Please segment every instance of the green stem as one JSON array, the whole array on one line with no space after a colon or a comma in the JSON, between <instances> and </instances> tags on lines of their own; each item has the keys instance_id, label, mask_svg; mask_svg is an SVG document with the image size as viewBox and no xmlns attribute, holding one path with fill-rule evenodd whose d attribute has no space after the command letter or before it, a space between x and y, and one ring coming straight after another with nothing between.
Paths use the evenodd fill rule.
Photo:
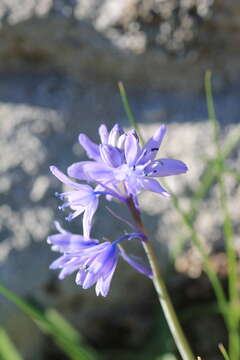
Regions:
<instances>
[{"instance_id":1,"label":"green stem","mask_svg":"<svg viewBox=\"0 0 240 360\"><path fill-rule=\"evenodd\" d=\"M233 227L230 215L228 210L226 188L224 176L225 168L220 141L219 128L216 115L215 110L212 92L211 79L211 72L207 71L205 77L205 85L209 118L212 125L214 142L215 141L217 165L217 176L220 192L220 202L223 214L223 219L224 237L226 248L228 263L229 296L230 300L229 309L228 325L229 333L229 348L230 358L233 360L238 360L240 353L239 330L239 318L236 312L239 303L238 294L238 280L237 259L233 239Z\"/></svg>"},{"instance_id":2,"label":"green stem","mask_svg":"<svg viewBox=\"0 0 240 360\"><path fill-rule=\"evenodd\" d=\"M138 126L137 121L136 121L130 106L129 107L128 99L126 93L125 88L122 82L120 81L119 80L118 87L119 85L120 96L125 110L126 114L131 126L135 129L138 134L140 141L143 146L144 142L142 137Z\"/></svg>"},{"instance_id":3,"label":"green stem","mask_svg":"<svg viewBox=\"0 0 240 360\"><path fill-rule=\"evenodd\" d=\"M159 264L150 241L146 241L148 242L143 242L143 246L149 261L153 274L153 283L158 296L159 301L162 307L164 314L173 337L180 354L181 354L183 360L194 360L194 356L184 334L171 301L164 281L161 273ZM144 226L142 222L141 216L139 212L136 208L131 197L128 201L128 206L131 212L136 224L147 237L147 233Z\"/></svg>"}]
</instances>

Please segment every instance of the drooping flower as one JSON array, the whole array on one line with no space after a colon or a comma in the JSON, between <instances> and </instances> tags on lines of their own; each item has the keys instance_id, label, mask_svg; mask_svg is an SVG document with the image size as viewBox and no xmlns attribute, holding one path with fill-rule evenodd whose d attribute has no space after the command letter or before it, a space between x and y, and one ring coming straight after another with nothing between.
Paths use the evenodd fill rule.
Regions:
<instances>
[{"instance_id":1,"label":"drooping flower","mask_svg":"<svg viewBox=\"0 0 240 360\"><path fill-rule=\"evenodd\" d=\"M126 238L133 238L142 235L140 234L127 234L111 243L112 242L107 241L100 243L95 239L90 239L87 241L81 236L66 231L57 225L60 233L48 237L48 243L52 245L53 250L63 253L61 257L54 261L50 266L51 269L61 269L59 276L60 279L64 279L67 276L77 271L76 279L76 283L82 286L83 289L87 289L96 284L95 290L97 295L107 296L114 273L120 256L133 267L140 272L150 277L152 276L151 270L138 263L125 253L123 249L119 247L119 242Z\"/></svg>"},{"instance_id":2,"label":"drooping flower","mask_svg":"<svg viewBox=\"0 0 240 360\"><path fill-rule=\"evenodd\" d=\"M163 124L148 141L143 147L140 146L138 136L134 130L129 131L125 134L119 125L115 125L109 134L105 125L100 125L99 132L102 143L98 146L94 143L84 134L80 134L79 139L80 143L85 149L88 155L94 161L86 161L73 164L68 169L68 174L78 179L86 179L114 187L121 193L122 189L119 185L123 185L126 193L121 195L136 197L142 190L147 190L158 193L166 197L171 196L160 184L155 178L185 173L189 169L182 161L173 159L155 159L166 132L166 128Z\"/></svg>"},{"instance_id":3,"label":"drooping flower","mask_svg":"<svg viewBox=\"0 0 240 360\"><path fill-rule=\"evenodd\" d=\"M77 183L71 180L56 167L51 165L50 169L53 174L62 182L67 185L69 185L75 189L66 193L57 194L60 198L62 200L66 199L68 201L58 208L63 209L69 207L75 211L69 214L66 218L66 220L70 221L78 216L83 213L83 233L85 238L88 239L90 235L93 217L97 209L99 201L98 197L100 193L96 187L95 191L91 186Z\"/></svg>"},{"instance_id":4,"label":"drooping flower","mask_svg":"<svg viewBox=\"0 0 240 360\"><path fill-rule=\"evenodd\" d=\"M52 235L47 238L47 242L52 245L52 250L57 251L64 254L62 256L53 262L50 266L51 269L55 269L60 268L62 269L59 275L59 279L63 279L67 276L78 270L80 265L77 257L73 255L76 254L94 245L98 244L98 240L95 239L87 240L81 235L73 234L69 232L64 229L56 222L55 224L57 229L59 233Z\"/></svg>"}]
</instances>

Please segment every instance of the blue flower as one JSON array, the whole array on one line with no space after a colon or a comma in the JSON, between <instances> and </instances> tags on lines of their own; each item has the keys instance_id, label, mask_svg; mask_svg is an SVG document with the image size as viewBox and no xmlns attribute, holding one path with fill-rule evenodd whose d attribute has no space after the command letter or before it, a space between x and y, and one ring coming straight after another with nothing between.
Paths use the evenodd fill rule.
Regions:
<instances>
[{"instance_id":1,"label":"blue flower","mask_svg":"<svg viewBox=\"0 0 240 360\"><path fill-rule=\"evenodd\" d=\"M83 213L83 234L85 238L89 239L92 223L93 217L98 207L99 202L98 197L100 193L96 187L95 191L91 186L77 183L71 180L56 167L51 165L50 169L53 174L63 183L69 185L75 189L68 192L57 194L62 200L66 199L68 201L58 208L63 209L69 207L75 211L67 216L66 220L70 221L78 216Z\"/></svg>"},{"instance_id":2,"label":"blue flower","mask_svg":"<svg viewBox=\"0 0 240 360\"><path fill-rule=\"evenodd\" d=\"M152 274L150 269L138 263L124 252L125 251L119 246L119 242L127 238L131 239L137 237L141 237L141 234L127 234L112 242L107 241L100 243L95 239L90 239L86 241L83 236L70 233L62 229L57 223L57 226L59 233L48 237L48 243L52 245L52 250L61 252L63 255L53 262L50 266L51 269L61 269L59 276L60 279L64 279L67 276L77 271L76 279L76 283L82 286L83 289L87 289L91 287L95 284L96 295L107 296L114 273L120 256L133 267L140 272L152 278Z\"/></svg>"},{"instance_id":3,"label":"blue flower","mask_svg":"<svg viewBox=\"0 0 240 360\"><path fill-rule=\"evenodd\" d=\"M160 184L155 178L181 174L186 172L188 168L182 161L168 158L159 159L155 160L157 154L166 132L166 128L163 124L148 141L143 147L140 146L138 137L134 129L125 133L119 125L115 125L109 134L105 125L101 125L99 129L100 138L102 143L99 146L91 141L86 135L80 134L79 138L80 144L85 148L87 155L94 161L85 161L73 164L68 169L68 175L81 180L88 180L107 185L115 189L115 191L123 196L131 196L135 197L143 190L147 190L158 193L166 197L171 196Z\"/></svg>"}]
</instances>

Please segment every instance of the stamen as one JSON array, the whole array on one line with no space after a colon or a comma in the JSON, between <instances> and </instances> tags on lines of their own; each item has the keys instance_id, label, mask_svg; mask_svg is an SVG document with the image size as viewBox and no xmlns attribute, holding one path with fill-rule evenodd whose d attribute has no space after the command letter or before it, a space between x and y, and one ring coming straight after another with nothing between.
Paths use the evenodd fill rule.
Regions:
<instances>
[{"instance_id":1,"label":"stamen","mask_svg":"<svg viewBox=\"0 0 240 360\"><path fill-rule=\"evenodd\" d=\"M64 198L64 194L63 193L55 192L54 195L61 200L65 199Z\"/></svg>"},{"instance_id":2,"label":"stamen","mask_svg":"<svg viewBox=\"0 0 240 360\"><path fill-rule=\"evenodd\" d=\"M69 222L71 222L73 219L73 214L69 214L66 218L65 216L65 220Z\"/></svg>"},{"instance_id":3,"label":"stamen","mask_svg":"<svg viewBox=\"0 0 240 360\"><path fill-rule=\"evenodd\" d=\"M64 203L63 205L59 206L58 207L59 210L64 210L66 207L70 206L70 203Z\"/></svg>"}]
</instances>

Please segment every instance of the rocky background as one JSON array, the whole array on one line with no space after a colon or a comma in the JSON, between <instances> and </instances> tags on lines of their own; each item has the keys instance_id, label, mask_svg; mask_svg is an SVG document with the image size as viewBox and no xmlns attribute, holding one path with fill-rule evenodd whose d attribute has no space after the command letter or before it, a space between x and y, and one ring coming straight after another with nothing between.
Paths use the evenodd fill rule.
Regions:
<instances>
[{"instance_id":1,"label":"rocky background","mask_svg":"<svg viewBox=\"0 0 240 360\"><path fill-rule=\"evenodd\" d=\"M168 179L168 183L187 209L191 193L200 184L207 157L215 154L208 122L203 85L204 72L209 68L213 70L216 107L224 141L239 134L240 16L240 4L233 0L70 0L0 0L0 254L0 281L21 296L44 306L55 306L77 327L90 343L99 349L134 349L138 351L152 337L157 304L150 282L123 264L116 273L108 299L96 298L93 290L83 292L72 280L57 281L57 275L47 268L54 257L44 239L54 231L53 222L56 218L64 223L64 215L57 210L58 201L52 195L62 187L49 173L49 165L55 164L63 170L71 163L86 156L77 142L78 132L86 132L97 141L97 127L104 122L110 127L116 122L128 126L118 92L117 81L122 80L127 88L130 103L141 126L143 137L148 138L160 123L168 123L168 135L163 145L161 155L183 159L190 167L189 175ZM143 194L141 201L145 214L145 220L151 230L163 268L167 268L169 255L175 250L184 231L180 218L170 201L150 194ZM0 320L26 359L61 359L54 348L27 318L1 297ZM201 274L201 262L196 252L189 245L174 265L184 276L177 275L171 282L175 300L181 309L187 306L184 295L191 304L199 294L189 278L198 278L195 283L203 285L200 299L213 297ZM222 221L217 199L217 188L213 187L199 209L196 225L209 252L222 255ZM209 360L218 359L213 350L224 336L218 326L219 318L206 324L192 321L189 334L195 343L195 349ZM104 211L98 213L93 231L98 236L117 236L125 229ZM236 230L239 234L239 188L237 179L229 176L227 180L232 216ZM219 333L211 344L198 341L208 324ZM239 171L239 146L229 159L228 166ZM69 228L76 231L82 231L76 220ZM182 299L177 294L188 286ZM132 252L142 252L133 246ZM122 359L122 353L113 355ZM118 210L117 204L113 204L114 209Z\"/></svg>"}]
</instances>

